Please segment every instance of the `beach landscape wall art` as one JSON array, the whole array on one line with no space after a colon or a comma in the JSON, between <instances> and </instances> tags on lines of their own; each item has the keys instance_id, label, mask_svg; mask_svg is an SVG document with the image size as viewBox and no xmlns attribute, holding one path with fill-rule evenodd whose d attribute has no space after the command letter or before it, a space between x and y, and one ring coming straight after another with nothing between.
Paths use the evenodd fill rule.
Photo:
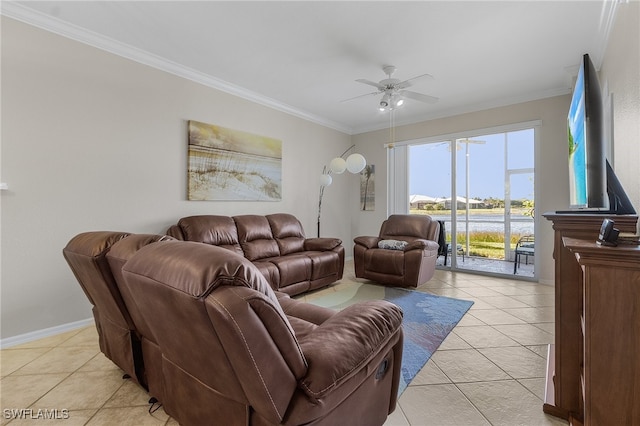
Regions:
<instances>
[{"instance_id":1,"label":"beach landscape wall art","mask_svg":"<svg viewBox=\"0 0 640 426\"><path fill-rule=\"evenodd\" d=\"M191 120L188 123L188 200L249 201L281 201L282 183L282 142L276 139Z\"/></svg>"}]
</instances>

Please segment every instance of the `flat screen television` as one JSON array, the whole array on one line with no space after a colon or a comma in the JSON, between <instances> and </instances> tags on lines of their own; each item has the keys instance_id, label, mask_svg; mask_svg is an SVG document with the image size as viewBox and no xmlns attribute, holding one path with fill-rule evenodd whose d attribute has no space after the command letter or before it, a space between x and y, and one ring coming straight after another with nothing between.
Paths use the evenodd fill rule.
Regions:
<instances>
[{"instance_id":1,"label":"flat screen television","mask_svg":"<svg viewBox=\"0 0 640 426\"><path fill-rule=\"evenodd\" d=\"M605 119L600 85L595 68L588 54L584 54L575 84L567 120L569 158L570 212L618 214L635 214L635 211L606 157L607 145L608 141L605 132Z\"/></svg>"}]
</instances>

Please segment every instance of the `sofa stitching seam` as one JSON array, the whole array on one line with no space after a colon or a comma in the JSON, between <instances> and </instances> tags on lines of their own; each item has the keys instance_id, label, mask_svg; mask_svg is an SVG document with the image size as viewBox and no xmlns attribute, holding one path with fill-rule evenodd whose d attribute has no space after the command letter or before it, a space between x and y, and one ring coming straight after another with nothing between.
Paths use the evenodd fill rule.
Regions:
<instances>
[{"instance_id":1,"label":"sofa stitching seam","mask_svg":"<svg viewBox=\"0 0 640 426\"><path fill-rule=\"evenodd\" d=\"M247 341L241 329L233 316L221 302L212 294L212 299L228 314L239 333L250 356L255 369L259 376L264 389L269 397L271 403L274 410L279 418L283 418L282 417L265 382L260 370L256 363L255 358L247 343Z\"/></svg>"}]
</instances>

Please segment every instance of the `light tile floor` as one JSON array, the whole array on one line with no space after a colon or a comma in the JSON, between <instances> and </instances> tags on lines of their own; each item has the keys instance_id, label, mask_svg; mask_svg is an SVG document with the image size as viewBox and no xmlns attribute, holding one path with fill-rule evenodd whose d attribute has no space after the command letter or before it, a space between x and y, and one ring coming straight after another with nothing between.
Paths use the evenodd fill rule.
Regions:
<instances>
[{"instance_id":1,"label":"light tile floor","mask_svg":"<svg viewBox=\"0 0 640 426\"><path fill-rule=\"evenodd\" d=\"M503 260L472 256L464 256L458 255L456 263L458 269L464 272L468 271L472 273L475 271L482 273L499 274L522 277L530 279L534 277L534 258L524 259L516 269L516 273L514 275L514 262ZM437 266L444 266L444 257L441 256L437 260ZM452 262L449 257L446 267L450 267Z\"/></svg>"},{"instance_id":2,"label":"light tile floor","mask_svg":"<svg viewBox=\"0 0 640 426\"><path fill-rule=\"evenodd\" d=\"M396 410L389 417L384 426L425 425L567 425L565 421L544 414L542 408L545 378L547 344L553 341L553 288L535 283L437 270L435 277L417 290L434 294L473 300L473 306L401 396ZM122 372L100 353L95 328L87 327L0 351L0 406L2 410L1 425L49 424L80 425L178 425L161 410L148 414L148 395L131 381L122 379ZM12 409L32 409L27 417L37 417L39 408L69 419L61 420L22 419L12 418ZM344 279L335 286L347 285L355 280L352 263L347 261ZM304 297L310 299L334 288L329 288Z\"/></svg>"}]
</instances>

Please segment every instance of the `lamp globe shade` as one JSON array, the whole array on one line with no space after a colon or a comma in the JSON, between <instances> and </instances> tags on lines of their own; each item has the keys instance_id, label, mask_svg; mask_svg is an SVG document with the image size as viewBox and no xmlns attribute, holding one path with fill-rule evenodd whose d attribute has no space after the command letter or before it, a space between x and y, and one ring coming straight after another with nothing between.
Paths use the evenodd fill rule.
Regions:
<instances>
[{"instance_id":1,"label":"lamp globe shade","mask_svg":"<svg viewBox=\"0 0 640 426\"><path fill-rule=\"evenodd\" d=\"M340 157L335 157L337 158L332 159L329 165L329 169L334 173L341 174L345 171L347 167L347 163L344 159Z\"/></svg>"},{"instance_id":2,"label":"lamp globe shade","mask_svg":"<svg viewBox=\"0 0 640 426\"><path fill-rule=\"evenodd\" d=\"M366 160L361 154L355 153L349 156L346 162L348 171L355 174L360 173L364 169L366 165Z\"/></svg>"},{"instance_id":3,"label":"lamp globe shade","mask_svg":"<svg viewBox=\"0 0 640 426\"><path fill-rule=\"evenodd\" d=\"M326 174L322 174L320 177L320 185L323 186L330 186L332 182L332 178L330 175Z\"/></svg>"}]
</instances>

